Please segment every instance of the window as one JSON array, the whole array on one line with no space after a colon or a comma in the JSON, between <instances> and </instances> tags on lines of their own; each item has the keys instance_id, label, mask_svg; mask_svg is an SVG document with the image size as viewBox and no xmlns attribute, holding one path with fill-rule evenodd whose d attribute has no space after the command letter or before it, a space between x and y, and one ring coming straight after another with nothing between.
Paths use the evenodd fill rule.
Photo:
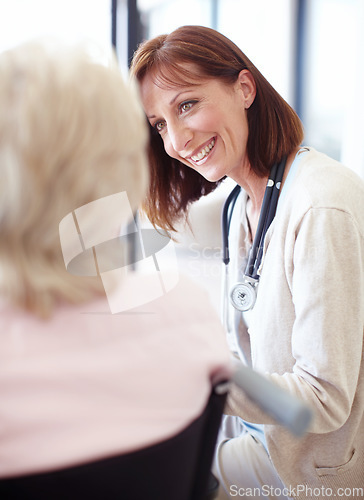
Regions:
<instances>
[{"instance_id":1,"label":"window","mask_svg":"<svg viewBox=\"0 0 364 500\"><path fill-rule=\"evenodd\" d=\"M353 90L355 91L360 63L363 59L363 52L359 55L360 48L359 35L362 27L359 28L359 20L364 20L360 13L364 13L362 0L309 0L307 13L306 52L303 81L303 120L306 132L306 143L340 160L345 136L345 125L347 125L347 114L350 110Z\"/></svg>"},{"instance_id":2,"label":"window","mask_svg":"<svg viewBox=\"0 0 364 500\"><path fill-rule=\"evenodd\" d=\"M146 38L152 38L157 35L170 32L182 25L202 25L212 27L213 17L213 6L214 2L210 0L138 0L138 8L141 14L142 22L146 29Z\"/></svg>"},{"instance_id":3,"label":"window","mask_svg":"<svg viewBox=\"0 0 364 500\"><path fill-rule=\"evenodd\" d=\"M0 52L28 39L41 36L53 36L69 42L76 42L86 38L95 41L100 45L110 47L111 43L111 15L110 0L0 0Z\"/></svg>"}]
</instances>

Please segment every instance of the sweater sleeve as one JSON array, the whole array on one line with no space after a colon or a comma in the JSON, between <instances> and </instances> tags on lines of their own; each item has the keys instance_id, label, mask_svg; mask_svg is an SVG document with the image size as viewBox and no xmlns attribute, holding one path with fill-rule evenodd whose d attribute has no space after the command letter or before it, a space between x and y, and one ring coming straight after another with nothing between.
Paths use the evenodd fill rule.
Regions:
<instances>
[{"instance_id":1,"label":"sweater sleeve","mask_svg":"<svg viewBox=\"0 0 364 500\"><path fill-rule=\"evenodd\" d=\"M337 209L317 208L309 211L304 218L297 237L294 253L294 267L292 287L292 293L296 316L292 334L292 352L296 362L292 375L286 374L284 383L288 389L296 392L315 409L315 417L314 431L322 433L332 431L342 426L348 418L357 388L363 348L363 320L364 316L363 301L364 286L363 281L363 237L356 222L349 213ZM277 375L272 375L273 379L277 381Z\"/></svg>"},{"instance_id":2,"label":"sweater sleeve","mask_svg":"<svg viewBox=\"0 0 364 500\"><path fill-rule=\"evenodd\" d=\"M341 427L349 417L357 389L363 352L364 288L363 238L357 221L348 213L342 210L327 208L311 208L304 216L297 232L293 258L293 270L291 284L291 291L295 314L291 340L291 346L294 363L292 371L283 374L267 373L267 377L276 384L294 394L311 406L314 412L314 419L310 431L316 433L324 433L333 431ZM250 421L268 424L273 420L248 402L244 394L236 386L231 393L226 411L231 414L237 414Z\"/></svg>"}]
</instances>

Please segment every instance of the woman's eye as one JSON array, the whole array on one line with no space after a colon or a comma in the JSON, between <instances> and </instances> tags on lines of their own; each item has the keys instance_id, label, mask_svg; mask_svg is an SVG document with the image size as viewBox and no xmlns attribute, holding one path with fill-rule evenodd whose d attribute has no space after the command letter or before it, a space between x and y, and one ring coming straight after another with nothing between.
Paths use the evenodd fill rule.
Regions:
<instances>
[{"instance_id":1,"label":"woman's eye","mask_svg":"<svg viewBox=\"0 0 364 500\"><path fill-rule=\"evenodd\" d=\"M192 107L195 102L196 101L189 101L181 103L181 104L179 108L181 113L183 113L187 111L192 108Z\"/></svg>"},{"instance_id":2,"label":"woman's eye","mask_svg":"<svg viewBox=\"0 0 364 500\"><path fill-rule=\"evenodd\" d=\"M159 133L163 130L165 126L165 122L163 121L159 121L155 123L153 127L154 127L155 130Z\"/></svg>"}]
</instances>

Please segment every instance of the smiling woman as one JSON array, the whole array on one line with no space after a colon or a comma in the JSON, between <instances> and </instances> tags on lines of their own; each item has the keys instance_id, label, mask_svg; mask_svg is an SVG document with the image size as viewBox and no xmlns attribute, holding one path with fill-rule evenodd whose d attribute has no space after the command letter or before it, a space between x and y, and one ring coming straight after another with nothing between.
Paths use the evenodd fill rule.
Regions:
<instances>
[{"instance_id":1,"label":"smiling woman","mask_svg":"<svg viewBox=\"0 0 364 500\"><path fill-rule=\"evenodd\" d=\"M232 178L241 180L241 169L236 167L248 164L255 176L263 181L263 185L272 165L299 145L303 136L301 123L294 111L281 97L239 48L224 36L206 27L184 26L167 35L161 35L142 44L134 55L130 72L141 84L142 98L151 126L151 143L149 151L151 174L150 194L145 205L147 213L152 222L166 229L174 229L174 224L185 216L191 203L213 191L230 170L234 171ZM234 159L220 163L228 144ZM213 157L219 158L219 168L212 165ZM202 164L206 162L206 170L198 171ZM196 175L195 169L203 175ZM219 130L215 129L218 122ZM187 170L184 165L192 168Z\"/></svg>"},{"instance_id":2,"label":"smiling woman","mask_svg":"<svg viewBox=\"0 0 364 500\"><path fill-rule=\"evenodd\" d=\"M202 26L182 26L172 33L144 42L135 53L131 74L139 81L144 109L150 124L149 162L151 182L145 207L152 222L168 229L189 212L190 204L213 190L226 176L237 183L224 213L224 258L227 268L224 292L224 323L230 348L237 361L250 365L280 387L297 396L313 409L315 417L307 435L298 441L291 437L234 385L228 397L221 438L217 444L214 471L220 481L219 500L231 499L231 488L254 491L273 491L269 498L287 499L292 486L305 483L313 492L329 486L333 493L362 486L364 479L364 369L363 365L364 267L364 183L353 172L318 151L302 146L303 130L298 116L237 46L218 32ZM255 292L249 308L245 307L248 292Z\"/></svg>"},{"instance_id":3,"label":"smiling woman","mask_svg":"<svg viewBox=\"0 0 364 500\"><path fill-rule=\"evenodd\" d=\"M161 135L166 153L171 157L194 169L210 182L217 182L228 175L238 183L244 171L243 166L247 162L245 144L247 140L248 130L246 111L254 99L255 93L255 85L248 71L242 71L235 84L227 86L220 81L203 78L185 86L171 87L167 89L156 84L153 76L147 75L141 84L141 95L145 110L152 126ZM183 65L198 75L198 68Z\"/></svg>"}]
</instances>

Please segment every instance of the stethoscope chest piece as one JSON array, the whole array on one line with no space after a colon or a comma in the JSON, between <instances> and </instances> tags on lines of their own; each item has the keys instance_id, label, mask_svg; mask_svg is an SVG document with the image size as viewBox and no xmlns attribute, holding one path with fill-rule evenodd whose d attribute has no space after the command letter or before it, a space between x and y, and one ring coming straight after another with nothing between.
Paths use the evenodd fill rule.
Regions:
<instances>
[{"instance_id":1,"label":"stethoscope chest piece","mask_svg":"<svg viewBox=\"0 0 364 500\"><path fill-rule=\"evenodd\" d=\"M230 293L230 299L233 306L238 310L242 312L245 312L253 308L256 300L256 285L246 281L247 282L238 282L231 288Z\"/></svg>"}]
</instances>

